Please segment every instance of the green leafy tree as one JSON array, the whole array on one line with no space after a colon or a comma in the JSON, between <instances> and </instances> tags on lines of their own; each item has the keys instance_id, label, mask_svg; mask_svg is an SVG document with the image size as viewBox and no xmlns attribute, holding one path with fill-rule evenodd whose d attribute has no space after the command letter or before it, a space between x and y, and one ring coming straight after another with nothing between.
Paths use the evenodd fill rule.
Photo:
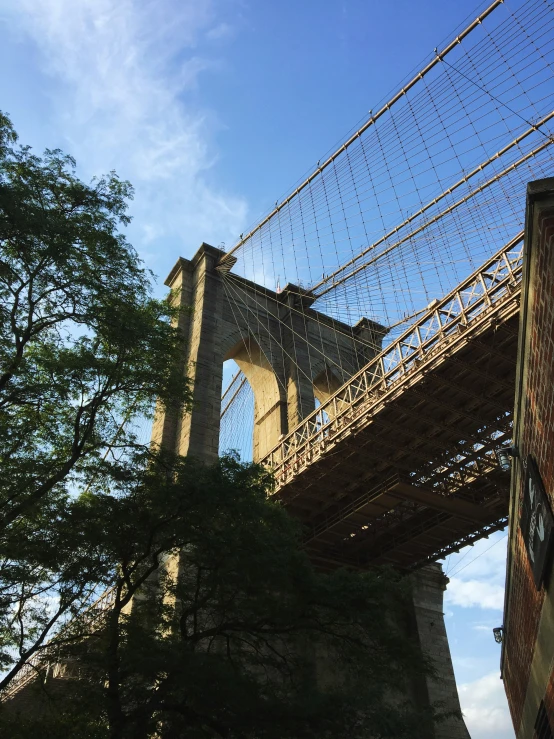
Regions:
<instances>
[{"instance_id":1,"label":"green leafy tree","mask_svg":"<svg viewBox=\"0 0 554 739\"><path fill-rule=\"evenodd\" d=\"M342 571L316 573L300 545L300 531L283 507L267 498L273 481L265 469L226 457L213 466L162 455L155 461L135 458L110 494L90 491L76 502L75 518L83 521L86 539L104 551L108 560L118 563L110 605L104 610L75 620L52 649L53 660L79 667L81 680L65 683L62 696L56 699L55 680L44 685L64 726L72 715L77 725L115 739L150 737L297 739L301 737L367 737L369 725L373 738L426 736L432 717L406 700L411 684L429 670L413 640L408 639L409 592L405 582L388 570L361 574Z\"/></svg>"},{"instance_id":2,"label":"green leafy tree","mask_svg":"<svg viewBox=\"0 0 554 739\"><path fill-rule=\"evenodd\" d=\"M113 173L86 185L75 176L75 160L54 149L37 158L28 147L18 147L16 134L8 118L0 112L0 668L9 669L0 686L12 679L33 651L41 646L55 624L83 606L111 571L101 557L93 561L74 524L70 500L72 491L84 488L92 478L105 481L118 474L118 456L138 446L130 425L121 422L150 412L155 399L174 405L187 402L188 392L185 377L176 370L181 340L171 324L172 311L168 303L151 297L151 276L142 266L135 252L118 229L130 222L125 210L133 189Z\"/></svg>"}]
</instances>

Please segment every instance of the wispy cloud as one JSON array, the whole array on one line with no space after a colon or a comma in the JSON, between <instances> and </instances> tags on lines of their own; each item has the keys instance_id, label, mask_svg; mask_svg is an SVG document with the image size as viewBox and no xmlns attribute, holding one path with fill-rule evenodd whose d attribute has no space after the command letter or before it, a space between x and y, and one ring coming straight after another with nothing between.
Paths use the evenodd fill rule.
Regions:
<instances>
[{"instance_id":1,"label":"wispy cloud","mask_svg":"<svg viewBox=\"0 0 554 739\"><path fill-rule=\"evenodd\" d=\"M448 587L448 599L451 604L458 605L464 607L477 607L488 609L503 610L504 590L503 586L486 582L479 580L464 580L452 578Z\"/></svg>"},{"instance_id":2,"label":"wispy cloud","mask_svg":"<svg viewBox=\"0 0 554 739\"><path fill-rule=\"evenodd\" d=\"M470 683L459 685L458 689L463 707L464 718L472 739L514 739L514 734L508 711L503 684L497 672L492 672Z\"/></svg>"},{"instance_id":3,"label":"wispy cloud","mask_svg":"<svg viewBox=\"0 0 554 739\"><path fill-rule=\"evenodd\" d=\"M246 223L246 201L211 185L207 174L217 161L217 150L213 142L217 114L199 108L190 98L190 92L200 84L204 74L216 72L220 62L199 52L199 43L206 33L226 36L226 24L218 18L216 0L145 1L137 0L20 0L4 10L39 50L52 87L59 127L68 141L68 149L77 157L81 172L97 174L113 168L135 185L133 240L155 269L161 255L165 267L180 254L188 255L203 241L230 243Z\"/></svg>"},{"instance_id":4,"label":"wispy cloud","mask_svg":"<svg viewBox=\"0 0 554 739\"><path fill-rule=\"evenodd\" d=\"M499 625L496 621L494 622L472 624L472 630L490 635L492 634L492 629Z\"/></svg>"},{"instance_id":5,"label":"wispy cloud","mask_svg":"<svg viewBox=\"0 0 554 739\"><path fill-rule=\"evenodd\" d=\"M235 35L235 28L226 22L222 22L207 31L206 36L209 40L217 41L229 38Z\"/></svg>"},{"instance_id":6,"label":"wispy cloud","mask_svg":"<svg viewBox=\"0 0 554 739\"><path fill-rule=\"evenodd\" d=\"M501 651L494 648L492 629L501 624L504 599L504 586L506 559L506 534L498 531L488 539L484 539L448 558L444 565L445 572L450 579L445 595L445 609L449 616L447 622L455 671L458 676L463 674L466 682L458 687L461 706L472 739L514 739L503 687L497 672L491 672L491 654L495 667Z\"/></svg>"}]
</instances>

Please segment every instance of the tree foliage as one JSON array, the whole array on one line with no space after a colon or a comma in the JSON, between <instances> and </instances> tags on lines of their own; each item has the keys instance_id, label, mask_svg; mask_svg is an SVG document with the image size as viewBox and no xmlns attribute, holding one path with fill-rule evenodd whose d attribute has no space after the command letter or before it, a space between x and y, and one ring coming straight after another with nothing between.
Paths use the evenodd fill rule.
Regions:
<instances>
[{"instance_id":1,"label":"tree foliage","mask_svg":"<svg viewBox=\"0 0 554 739\"><path fill-rule=\"evenodd\" d=\"M118 567L109 608L77 619L60 636L54 659L62 664L79 665L81 680L64 685L63 699L52 698L59 716L79 714L79 721L99 732L98 721L112 739L159 737L289 739L304 737L366 737L369 725L374 738L424 736L432 717L406 700L412 682L429 670L413 640L408 639L409 592L404 581L388 570L361 574L344 571L317 573L300 547L300 531L280 504L267 500L272 478L259 466L242 464L230 456L211 466L162 454L156 462L134 459L112 494L88 493L78 500L79 515L86 524L85 540L95 542Z\"/></svg>"},{"instance_id":2,"label":"tree foliage","mask_svg":"<svg viewBox=\"0 0 554 739\"><path fill-rule=\"evenodd\" d=\"M78 542L70 500L72 491L82 489L93 479L107 482L120 465L108 448L122 453L138 445L131 429L121 421L150 411L155 398L172 405L188 401L185 377L176 371L180 340L170 321L173 313L168 303L151 297L151 277L117 228L130 222L125 210L133 189L113 173L85 185L75 176L75 161L57 150L47 150L43 158L34 155L29 147L19 147L14 129L5 114L0 116L0 666L17 671L31 650L42 643L52 626L65 614L85 601L93 583L104 581L104 562L91 562Z\"/></svg>"}]
</instances>

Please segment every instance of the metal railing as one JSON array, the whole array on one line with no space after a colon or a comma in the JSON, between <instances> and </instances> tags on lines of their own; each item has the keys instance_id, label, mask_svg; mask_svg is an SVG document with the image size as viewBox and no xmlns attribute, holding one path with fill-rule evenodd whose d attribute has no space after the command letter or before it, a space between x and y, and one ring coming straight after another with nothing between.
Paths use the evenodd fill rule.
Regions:
<instances>
[{"instance_id":1,"label":"metal railing","mask_svg":"<svg viewBox=\"0 0 554 739\"><path fill-rule=\"evenodd\" d=\"M51 676L55 678L64 676L64 670L60 668L59 660L55 652L59 647L59 640L72 624L76 623L76 619L72 619L66 626L62 627L56 636L42 648L34 653L0 695L0 700L5 701L10 699L27 685L43 675L46 677ZM115 600L115 588L109 588L95 602L80 615L79 622L93 629Z\"/></svg>"}]
</instances>

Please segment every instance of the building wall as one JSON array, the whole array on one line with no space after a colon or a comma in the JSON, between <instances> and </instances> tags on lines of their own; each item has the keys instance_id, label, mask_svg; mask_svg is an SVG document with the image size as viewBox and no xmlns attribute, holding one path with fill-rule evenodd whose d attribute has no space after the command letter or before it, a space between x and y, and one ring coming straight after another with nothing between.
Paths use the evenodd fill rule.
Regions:
<instances>
[{"instance_id":1,"label":"building wall","mask_svg":"<svg viewBox=\"0 0 554 739\"><path fill-rule=\"evenodd\" d=\"M520 525L525 478L525 461L528 455L534 456L551 508L554 508L554 178L530 183L528 190L524 255L525 264L523 281L514 424L514 443L520 455L513 461L510 513L510 531L504 625L505 629L502 662L502 674L517 738L533 738L535 721L541 702L544 698L551 726L554 726L554 577L547 576L540 590L536 588Z\"/></svg>"}]
</instances>

